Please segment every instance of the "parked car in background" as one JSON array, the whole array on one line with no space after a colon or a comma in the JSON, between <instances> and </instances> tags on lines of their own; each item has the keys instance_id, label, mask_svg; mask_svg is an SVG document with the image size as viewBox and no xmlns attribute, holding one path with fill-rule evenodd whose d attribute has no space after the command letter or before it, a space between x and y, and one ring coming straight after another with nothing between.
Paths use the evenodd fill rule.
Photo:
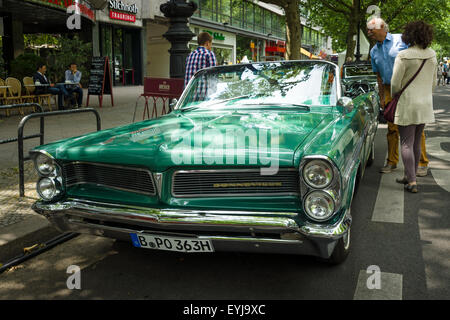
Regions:
<instances>
[{"instance_id":1,"label":"parked car in background","mask_svg":"<svg viewBox=\"0 0 450 320\"><path fill-rule=\"evenodd\" d=\"M375 73L373 72L371 64L369 61L360 61L356 62L345 63L342 67L342 83L344 87L344 93L354 96L371 91L378 91L377 77Z\"/></svg>"},{"instance_id":2,"label":"parked car in background","mask_svg":"<svg viewBox=\"0 0 450 320\"><path fill-rule=\"evenodd\" d=\"M157 118L101 131L40 146L30 152L40 177L36 187L41 199L33 205L35 211L47 217L59 230L86 233L130 241L135 247L186 252L234 251L313 255L335 264L343 262L350 251L351 206L354 193L368 165L373 161L379 102L376 92L370 91L351 97L343 96L339 67L331 62L310 60L255 63L213 67L199 71L191 80L171 113Z\"/></svg>"}]
</instances>

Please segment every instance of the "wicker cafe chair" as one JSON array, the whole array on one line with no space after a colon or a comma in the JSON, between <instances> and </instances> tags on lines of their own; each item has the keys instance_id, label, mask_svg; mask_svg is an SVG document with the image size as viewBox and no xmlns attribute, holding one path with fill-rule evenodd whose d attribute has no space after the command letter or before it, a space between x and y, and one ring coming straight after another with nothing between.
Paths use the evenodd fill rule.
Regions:
<instances>
[{"instance_id":1,"label":"wicker cafe chair","mask_svg":"<svg viewBox=\"0 0 450 320\"><path fill-rule=\"evenodd\" d=\"M22 86L19 80L15 78L10 77L6 79L6 85L11 87L8 88L8 90L10 95L11 96L6 98L14 101L18 101L19 104L33 97L26 95L22 96ZM19 106L19 111L21 115L24 115L23 109Z\"/></svg>"},{"instance_id":2,"label":"wicker cafe chair","mask_svg":"<svg viewBox=\"0 0 450 320\"><path fill-rule=\"evenodd\" d=\"M7 86L11 86L7 89L6 102L8 104L18 104L22 103L21 86L20 81L14 78L10 77L6 79L5 84ZM22 108L19 108L19 112L23 115L23 111ZM6 113L8 117L9 115L9 110L6 110Z\"/></svg>"},{"instance_id":3,"label":"wicker cafe chair","mask_svg":"<svg viewBox=\"0 0 450 320\"><path fill-rule=\"evenodd\" d=\"M3 104L7 104L7 102L6 95L7 97L7 92L6 88L0 88L0 103ZM0 78L0 87L1 87L6 85L4 80ZM8 110L5 110L7 115L8 115Z\"/></svg>"},{"instance_id":4,"label":"wicker cafe chair","mask_svg":"<svg viewBox=\"0 0 450 320\"><path fill-rule=\"evenodd\" d=\"M35 88L33 80L31 77L24 77L23 80L24 87L26 91L27 95L25 99L22 101L27 102L38 102L39 104L39 99L37 95L34 94L35 90ZM35 112L35 107L33 107L33 111Z\"/></svg>"},{"instance_id":5,"label":"wicker cafe chair","mask_svg":"<svg viewBox=\"0 0 450 320\"><path fill-rule=\"evenodd\" d=\"M55 105L56 110L57 108L57 95L55 95L47 93L48 94L41 94L35 95L37 98L37 102L43 107L45 103L48 107L51 112L52 110L52 97ZM28 86L25 88L29 88L31 89L30 93L35 92L36 88L34 85L34 82L32 78L30 77L26 77L23 79L24 85L26 80L28 85L29 84L34 86Z\"/></svg>"}]
</instances>

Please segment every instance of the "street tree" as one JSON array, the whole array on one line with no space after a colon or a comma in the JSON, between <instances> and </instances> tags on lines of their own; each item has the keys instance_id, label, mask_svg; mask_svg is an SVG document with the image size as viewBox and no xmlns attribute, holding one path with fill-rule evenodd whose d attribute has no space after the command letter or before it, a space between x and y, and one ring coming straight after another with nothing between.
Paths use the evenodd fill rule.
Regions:
<instances>
[{"instance_id":1,"label":"street tree","mask_svg":"<svg viewBox=\"0 0 450 320\"><path fill-rule=\"evenodd\" d=\"M302 0L259 0L262 2L276 5L284 9L285 14L286 24L286 58L289 60L295 60L300 59L301 37L302 34L301 30L300 17L300 7L302 4Z\"/></svg>"},{"instance_id":2,"label":"street tree","mask_svg":"<svg viewBox=\"0 0 450 320\"><path fill-rule=\"evenodd\" d=\"M333 48L338 51L346 49L346 59L353 56L355 48L356 42L353 40L358 31L358 21L363 32L367 37L366 22L370 15L366 10L372 5L380 7L380 14L390 27L391 33L401 33L405 24L414 20L423 20L433 25L437 22L444 21L450 9L450 0L305 0L305 6L309 12L309 18L311 22L322 27L325 33L333 38Z\"/></svg>"}]
</instances>

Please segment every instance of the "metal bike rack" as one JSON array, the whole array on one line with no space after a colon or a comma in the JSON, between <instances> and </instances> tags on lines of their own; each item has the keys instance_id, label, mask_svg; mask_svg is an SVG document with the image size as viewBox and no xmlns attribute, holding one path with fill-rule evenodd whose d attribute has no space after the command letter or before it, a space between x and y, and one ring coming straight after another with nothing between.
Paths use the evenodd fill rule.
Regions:
<instances>
[{"instance_id":1,"label":"metal bike rack","mask_svg":"<svg viewBox=\"0 0 450 320\"><path fill-rule=\"evenodd\" d=\"M50 116L65 115L77 113L83 113L90 112L94 113L96 117L97 131L101 130L101 122L99 113L95 109L91 108L47 112L43 112L42 107L36 103L29 103L25 104L21 104L0 106L0 110L21 107L26 107L35 106L39 108L41 112L37 113L33 113L26 116L20 121L18 128L18 138L11 138L4 140L0 140L0 144L10 143L17 141L18 143L19 181L19 187L20 197L24 197L24 161L30 160L30 157L24 157L23 146L23 141L27 139L36 138L40 137L40 145L44 145L44 140L45 126L44 119ZM27 121L33 118L37 118L38 116L40 119L40 131L39 133L26 136L23 135L24 127Z\"/></svg>"}]
</instances>

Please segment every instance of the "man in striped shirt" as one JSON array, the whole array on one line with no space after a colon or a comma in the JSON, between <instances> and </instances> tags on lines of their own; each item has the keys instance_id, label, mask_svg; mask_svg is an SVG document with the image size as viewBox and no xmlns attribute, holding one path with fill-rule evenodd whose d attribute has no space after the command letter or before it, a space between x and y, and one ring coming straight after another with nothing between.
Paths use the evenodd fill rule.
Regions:
<instances>
[{"instance_id":1,"label":"man in striped shirt","mask_svg":"<svg viewBox=\"0 0 450 320\"><path fill-rule=\"evenodd\" d=\"M185 83L185 87L193 75L199 70L204 68L211 67L216 65L216 59L215 54L211 51L212 45L212 37L208 32L203 32L198 35L197 40L199 45L197 49L190 54L187 58L186 62Z\"/></svg>"}]
</instances>

